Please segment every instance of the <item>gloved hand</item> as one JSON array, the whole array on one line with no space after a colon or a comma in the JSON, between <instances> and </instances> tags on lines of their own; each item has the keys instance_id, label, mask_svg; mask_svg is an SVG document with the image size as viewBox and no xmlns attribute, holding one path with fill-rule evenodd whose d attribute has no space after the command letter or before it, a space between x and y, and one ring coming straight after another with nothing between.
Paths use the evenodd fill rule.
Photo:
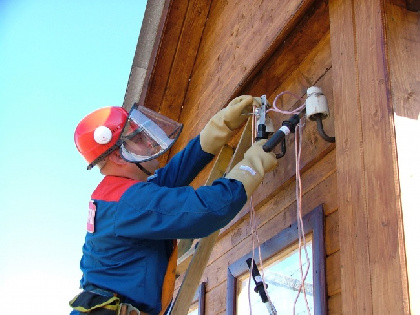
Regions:
<instances>
[{"instance_id":1,"label":"gloved hand","mask_svg":"<svg viewBox=\"0 0 420 315\"><path fill-rule=\"evenodd\" d=\"M203 150L208 153L217 154L224 144L226 144L230 138L233 130L239 128L250 116L242 113L246 112L251 113L253 105L260 106L260 100L249 95L242 95L232 100L228 105L228 106L221 110L213 116L200 133L200 143Z\"/></svg>"},{"instance_id":2,"label":"gloved hand","mask_svg":"<svg viewBox=\"0 0 420 315\"><path fill-rule=\"evenodd\" d=\"M235 179L243 183L248 198L252 195L261 182L266 173L274 169L277 165L277 160L275 154L271 152L263 152L262 146L267 142L266 138L255 143L245 152L243 160L233 167L226 176L226 178Z\"/></svg>"}]
</instances>

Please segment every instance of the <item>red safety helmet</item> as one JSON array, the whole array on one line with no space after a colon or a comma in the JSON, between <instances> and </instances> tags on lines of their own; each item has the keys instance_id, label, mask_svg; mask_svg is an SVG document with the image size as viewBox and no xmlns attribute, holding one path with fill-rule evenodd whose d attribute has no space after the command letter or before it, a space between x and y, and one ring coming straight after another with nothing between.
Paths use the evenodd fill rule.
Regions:
<instances>
[{"instance_id":1,"label":"red safety helmet","mask_svg":"<svg viewBox=\"0 0 420 315\"><path fill-rule=\"evenodd\" d=\"M123 107L107 107L99 109L88 115L82 120L76 128L74 135L74 139L77 149L89 163L88 170L90 169L116 149L120 149L121 157L129 162L136 163L145 162L156 158L170 149L178 137L182 129L183 125L170 119L143 106L134 104L129 114Z\"/></svg>"},{"instance_id":2,"label":"red safety helmet","mask_svg":"<svg viewBox=\"0 0 420 315\"><path fill-rule=\"evenodd\" d=\"M128 113L123 107L105 107L95 111L83 118L76 128L74 135L74 140L78 150L87 161L89 164L88 169L90 169L110 153L119 147L118 141L128 119Z\"/></svg>"}]
</instances>

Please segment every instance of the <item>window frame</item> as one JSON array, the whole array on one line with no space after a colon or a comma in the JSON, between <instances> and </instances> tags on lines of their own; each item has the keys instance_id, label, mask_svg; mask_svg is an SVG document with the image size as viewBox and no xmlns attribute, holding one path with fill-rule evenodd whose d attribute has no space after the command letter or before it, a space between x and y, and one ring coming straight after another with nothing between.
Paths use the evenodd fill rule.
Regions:
<instances>
[{"instance_id":1,"label":"window frame","mask_svg":"<svg viewBox=\"0 0 420 315\"><path fill-rule=\"evenodd\" d=\"M193 298L193 300L190 306L190 309L196 302L197 304L198 314L200 315L204 315L205 313L205 304L206 286L206 282L201 282Z\"/></svg>"},{"instance_id":2,"label":"window frame","mask_svg":"<svg viewBox=\"0 0 420 315\"><path fill-rule=\"evenodd\" d=\"M303 217L303 222L305 234L312 233L312 266L313 270L314 302L314 315L320 315L327 314L327 297L326 293L325 260L324 221L324 215L323 206L319 205ZM236 304L237 278L247 272L248 268L246 263L246 259L253 256L251 251L228 266L227 271L227 285L226 308L226 314L231 315L236 315ZM263 261L286 249L298 241L297 224L296 220L293 224L284 229L272 238L261 244L261 255Z\"/></svg>"}]
</instances>

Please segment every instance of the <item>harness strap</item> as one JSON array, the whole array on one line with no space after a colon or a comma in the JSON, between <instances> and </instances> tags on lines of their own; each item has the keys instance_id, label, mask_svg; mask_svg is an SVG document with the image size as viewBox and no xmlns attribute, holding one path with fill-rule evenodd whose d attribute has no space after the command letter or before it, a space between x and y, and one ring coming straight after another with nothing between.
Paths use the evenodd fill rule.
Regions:
<instances>
[{"instance_id":1,"label":"harness strap","mask_svg":"<svg viewBox=\"0 0 420 315\"><path fill-rule=\"evenodd\" d=\"M120 298L116 296L106 296L100 295L94 292L88 291L84 291L79 294L72 300L69 303L72 308L78 311L85 313L90 312L96 309L103 308L112 311L118 312L120 304Z\"/></svg>"}]
</instances>

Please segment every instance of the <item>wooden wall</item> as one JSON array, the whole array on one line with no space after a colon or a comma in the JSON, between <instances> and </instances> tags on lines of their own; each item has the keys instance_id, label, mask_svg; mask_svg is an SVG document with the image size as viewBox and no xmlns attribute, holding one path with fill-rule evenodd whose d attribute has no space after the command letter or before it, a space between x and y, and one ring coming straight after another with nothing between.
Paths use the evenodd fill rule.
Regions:
<instances>
[{"instance_id":1,"label":"wooden wall","mask_svg":"<svg viewBox=\"0 0 420 315\"><path fill-rule=\"evenodd\" d=\"M369 1L307 0L269 1L251 0L247 1L173 0L170 7L146 97L146 105L183 123L185 129L169 155L175 154L194 136L198 134L208 120L234 97L244 93L258 96L266 94L271 103L281 91L289 91L304 97L307 88L313 85L321 87L328 100L331 115L324 123L326 134L337 136L337 144L326 143L316 132L316 123L307 120L303 138L301 166L303 189L302 203L304 214L323 203L325 214L326 278L329 314L401 314L409 312L408 291L397 159L393 121L394 105L389 96L395 91L400 91L400 98L404 97L401 86L391 86L389 68L396 77L406 73L397 66L401 61L398 39L401 33L386 27L397 19L406 20L406 7L397 1L373 0ZM296 220L295 169L293 137L289 137L287 143L288 154L280 160L277 169L266 176L262 184L254 195L254 203L257 213L260 242L268 240ZM206 314L224 314L226 307L226 277L228 265L251 250L248 204L241 212L221 233L209 261L202 280L206 282ZM296 107L296 99L285 95L279 103L284 110ZM203 184L211 168L210 164L192 184L196 187ZM276 128L288 117L273 113ZM389 56L387 43L389 38L396 45ZM237 137L229 144L236 146ZM182 280L182 276L177 281L178 288ZM408 53L419 53L412 48Z\"/></svg>"}]
</instances>

